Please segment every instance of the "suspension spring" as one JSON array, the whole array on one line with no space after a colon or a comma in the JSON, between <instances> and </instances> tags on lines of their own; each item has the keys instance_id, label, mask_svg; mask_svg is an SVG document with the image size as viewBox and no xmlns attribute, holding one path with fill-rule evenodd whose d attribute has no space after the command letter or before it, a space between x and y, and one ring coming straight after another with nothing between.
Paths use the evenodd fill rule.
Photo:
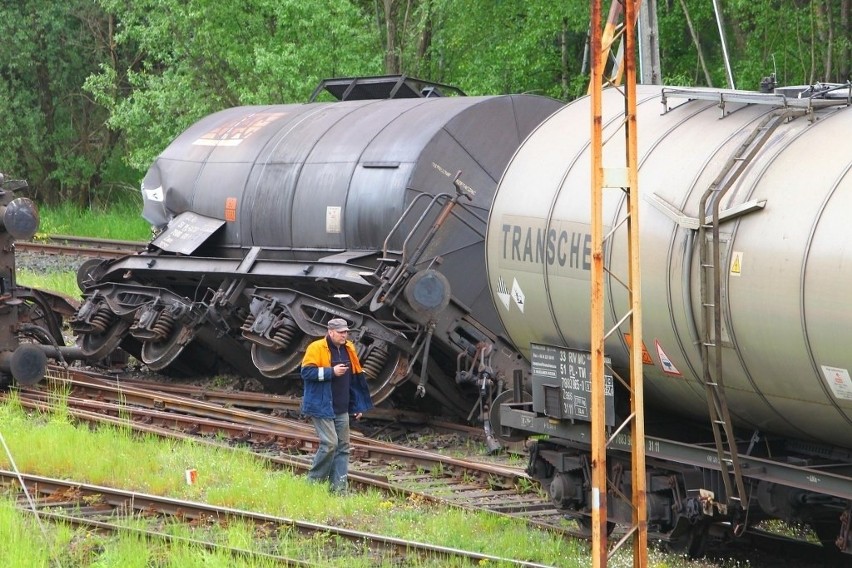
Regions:
<instances>
[{"instance_id":1,"label":"suspension spring","mask_svg":"<svg viewBox=\"0 0 852 568\"><path fill-rule=\"evenodd\" d=\"M272 338L273 342L278 349L283 351L289 347L296 335L298 329L295 323L291 321L289 321L277 330L276 331Z\"/></svg>"},{"instance_id":2,"label":"suspension spring","mask_svg":"<svg viewBox=\"0 0 852 568\"><path fill-rule=\"evenodd\" d=\"M91 324L94 331L98 334L104 333L115 319L115 316L107 305L101 305L93 315L91 319Z\"/></svg>"},{"instance_id":3,"label":"suspension spring","mask_svg":"<svg viewBox=\"0 0 852 568\"><path fill-rule=\"evenodd\" d=\"M383 346L373 349L365 359L362 364L363 369L368 378L376 379L384 367L388 359L389 354L386 346Z\"/></svg>"},{"instance_id":4,"label":"suspension spring","mask_svg":"<svg viewBox=\"0 0 852 568\"><path fill-rule=\"evenodd\" d=\"M249 332L256 318L255 315L250 313L244 322L241 327L241 332Z\"/></svg>"},{"instance_id":5,"label":"suspension spring","mask_svg":"<svg viewBox=\"0 0 852 568\"><path fill-rule=\"evenodd\" d=\"M175 322L174 316L169 311L163 310L159 315L152 327L152 331L155 335L155 341L161 341L168 338L174 328Z\"/></svg>"}]
</instances>

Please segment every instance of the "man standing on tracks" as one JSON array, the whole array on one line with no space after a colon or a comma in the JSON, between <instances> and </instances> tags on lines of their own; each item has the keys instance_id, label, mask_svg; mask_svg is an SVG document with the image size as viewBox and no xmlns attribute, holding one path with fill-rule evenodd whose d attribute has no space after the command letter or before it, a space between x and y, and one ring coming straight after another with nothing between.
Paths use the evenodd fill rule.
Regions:
<instances>
[{"instance_id":1,"label":"man standing on tracks","mask_svg":"<svg viewBox=\"0 0 852 568\"><path fill-rule=\"evenodd\" d=\"M326 336L309 344L302 361L301 374L304 384L304 393L302 407L303 414L312 417L319 440L319 445L307 478L315 482L329 482L333 492L345 492L347 488L348 465L350 450L350 415L360 420L362 413L373 407L364 373L352 342L348 340L348 323L339 317L328 321L328 332Z\"/></svg>"}]
</instances>

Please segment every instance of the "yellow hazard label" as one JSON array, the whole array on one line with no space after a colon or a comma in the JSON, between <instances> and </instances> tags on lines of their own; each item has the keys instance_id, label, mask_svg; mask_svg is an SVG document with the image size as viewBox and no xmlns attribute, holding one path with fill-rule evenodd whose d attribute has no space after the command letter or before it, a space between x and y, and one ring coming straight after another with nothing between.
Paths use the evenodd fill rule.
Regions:
<instances>
[{"instance_id":1,"label":"yellow hazard label","mask_svg":"<svg viewBox=\"0 0 852 568\"><path fill-rule=\"evenodd\" d=\"M731 263L730 274L734 276L740 276L742 268L743 252L734 251Z\"/></svg>"}]
</instances>

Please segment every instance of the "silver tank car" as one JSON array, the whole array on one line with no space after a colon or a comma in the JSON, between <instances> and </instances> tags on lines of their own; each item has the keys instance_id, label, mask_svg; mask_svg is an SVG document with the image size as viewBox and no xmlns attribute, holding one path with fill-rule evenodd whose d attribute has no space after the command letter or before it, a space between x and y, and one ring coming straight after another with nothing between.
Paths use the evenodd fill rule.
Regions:
<instances>
[{"instance_id":1,"label":"silver tank car","mask_svg":"<svg viewBox=\"0 0 852 568\"><path fill-rule=\"evenodd\" d=\"M852 210L852 109L848 105L849 88L814 99L799 98L797 89L770 94L639 87L637 96L643 332L648 361L644 368L646 401L676 414L699 419L708 415L699 348L703 318L698 227L716 200L720 210L722 369L732 420L739 426L801 440L814 440L852 449L852 293L852 243L846 218ZM488 279L501 320L513 342L528 355L531 342L589 349L590 217L589 98L572 103L539 126L513 157L496 193L489 222L486 247ZM625 208L621 192L609 189L604 199L604 234L620 224ZM623 98L611 90L604 97L604 139L621 125L613 118L623 112ZM604 250L614 275L626 282L625 250L616 250L627 238L617 238ZM607 330L615 325L615 306L626 305L622 289L607 276ZM614 333L605 345L614 366L627 367L627 351L623 333ZM604 155L624 163L624 136L615 136L605 145ZM708 190L722 179L730 188L725 192ZM755 155L745 155L743 147L756 147Z\"/></svg>"},{"instance_id":2,"label":"silver tank car","mask_svg":"<svg viewBox=\"0 0 852 568\"><path fill-rule=\"evenodd\" d=\"M559 101L537 96L418 96L407 78L392 79L393 92L407 93L408 98L376 99L371 94L388 86L386 78L355 79L345 88L349 101L230 108L203 118L176 138L157 159L143 180L144 216L161 231L143 254L84 269L80 279L87 301L72 324L84 351L98 359L120 344L155 370L184 367L196 372L218 360L241 372L274 379L296 374L306 341L324 333L325 321L344 316L357 331L354 335L378 403L413 376L419 389L460 413L472 412L456 391L466 379L481 379L480 370L499 382L523 365L522 359L506 341L486 283L483 260L485 227L495 187L515 149L534 127L563 105Z\"/></svg>"}]
</instances>

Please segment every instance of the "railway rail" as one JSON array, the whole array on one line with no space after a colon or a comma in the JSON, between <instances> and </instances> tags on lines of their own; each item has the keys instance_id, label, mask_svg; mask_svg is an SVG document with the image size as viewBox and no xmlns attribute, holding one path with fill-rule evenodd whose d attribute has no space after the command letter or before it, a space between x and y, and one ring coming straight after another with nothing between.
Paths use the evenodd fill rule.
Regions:
<instances>
[{"instance_id":1,"label":"railway rail","mask_svg":"<svg viewBox=\"0 0 852 568\"><path fill-rule=\"evenodd\" d=\"M285 463L298 469L308 469L309 454L314 452L318 443L313 426L300 420L237 408L158 391L148 384L145 389L129 385L122 381L114 382L78 370L61 377L55 367L51 372L53 384L70 392L63 400L73 415L80 419L100 421L111 419L119 423L129 417L131 425L139 424L188 435L224 437L233 443L248 443L264 455L284 453ZM456 482L461 493L472 491L473 480L478 480L476 500L481 502L484 496L489 498L491 507L472 507L504 512L522 508L556 513L545 497L529 494L530 481L521 468L465 460L369 438L353 432L352 441L353 469L364 477L355 481L384 489L421 491L417 481L425 472L432 476L430 485L441 482L443 494ZM41 388L21 388L18 393L22 405L43 411L50 410L57 400L55 396ZM556 522L545 522L531 517L528 522L567 533L559 524L563 517L558 513ZM512 503L500 503L501 495ZM464 501L457 498L456 505L465 506ZM508 492L519 492L527 495L512 495ZM274 401L280 397L270 396L270 400ZM490 490L489 496L480 492ZM421 497L429 497L424 490Z\"/></svg>"},{"instance_id":2,"label":"railway rail","mask_svg":"<svg viewBox=\"0 0 852 568\"><path fill-rule=\"evenodd\" d=\"M68 393L63 400L69 414L82 421L105 422L163 436L191 439L205 443L247 446L254 453L276 466L305 472L317 442L312 426L284 416L298 406L292 398L255 393L234 393L163 384L163 391L148 382L107 379L92 373L52 368L52 384ZM353 433L353 463L349 478L354 485L410 496L440 505L488 511L521 519L533 526L579 538L588 538L588 531L569 522L521 469L460 459L375 440ZM751 550L785 551L783 558L799 558L797 565L808 565L804 559L820 558L821 548L773 534L752 531L742 540L721 542L718 554L750 555ZM43 411L52 409L58 398L44 389L21 388L18 395L23 406ZM263 412L248 410L240 406L263 408ZM173 391L195 393L188 396ZM719 534L729 532L720 526ZM817 565L829 565L820 560Z\"/></svg>"},{"instance_id":3,"label":"railway rail","mask_svg":"<svg viewBox=\"0 0 852 568\"><path fill-rule=\"evenodd\" d=\"M282 517L94 485L0 470L0 484L8 485L15 484L26 487L26 492L21 491L20 504L42 518L114 531L133 531L151 537L172 539L174 537L155 530L130 529L122 524L122 520L165 516L200 525L238 520L262 527L266 538L294 531L305 537L321 534L332 535L348 543L352 548L345 552L349 554L366 544L377 562L409 560L413 557L443 561L465 561L471 563L498 562L502 565L540 567L544 565L447 547L438 546L330 525L314 523ZM232 554L260 556L277 560L289 565L313 565L301 559L227 547ZM339 543L329 553L342 559ZM202 542L204 546L220 548L212 543Z\"/></svg>"},{"instance_id":4,"label":"railway rail","mask_svg":"<svg viewBox=\"0 0 852 568\"><path fill-rule=\"evenodd\" d=\"M16 241L15 246L18 251L31 253L77 257L107 259L118 258L145 250L149 244L144 242L63 235L38 235L31 240L27 241Z\"/></svg>"}]
</instances>

